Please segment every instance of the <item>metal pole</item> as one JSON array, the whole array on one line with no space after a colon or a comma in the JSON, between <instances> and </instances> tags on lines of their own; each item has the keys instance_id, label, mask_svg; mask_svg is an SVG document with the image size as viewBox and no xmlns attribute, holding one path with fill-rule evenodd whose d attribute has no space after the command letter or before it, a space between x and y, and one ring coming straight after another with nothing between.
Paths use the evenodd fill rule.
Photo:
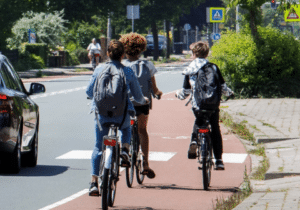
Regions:
<instances>
[{"instance_id":1,"label":"metal pole","mask_svg":"<svg viewBox=\"0 0 300 210\"><path fill-rule=\"evenodd\" d=\"M131 7L132 11L132 32L134 32L134 17L133 6Z\"/></svg>"},{"instance_id":2,"label":"metal pole","mask_svg":"<svg viewBox=\"0 0 300 210\"><path fill-rule=\"evenodd\" d=\"M237 4L236 9L236 32L239 32L239 13L238 15L239 11L239 7Z\"/></svg>"},{"instance_id":3,"label":"metal pole","mask_svg":"<svg viewBox=\"0 0 300 210\"><path fill-rule=\"evenodd\" d=\"M107 28L107 48L111 39L111 22L110 13L108 13L108 17Z\"/></svg>"},{"instance_id":4,"label":"metal pole","mask_svg":"<svg viewBox=\"0 0 300 210\"><path fill-rule=\"evenodd\" d=\"M186 30L187 38L187 52L189 50L188 45L189 40L188 35L188 30Z\"/></svg>"}]
</instances>

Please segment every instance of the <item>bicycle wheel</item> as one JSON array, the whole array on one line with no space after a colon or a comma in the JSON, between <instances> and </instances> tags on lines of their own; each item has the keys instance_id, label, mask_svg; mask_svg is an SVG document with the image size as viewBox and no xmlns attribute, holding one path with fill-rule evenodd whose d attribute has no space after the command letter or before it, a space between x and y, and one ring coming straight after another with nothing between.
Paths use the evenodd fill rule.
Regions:
<instances>
[{"instance_id":1,"label":"bicycle wheel","mask_svg":"<svg viewBox=\"0 0 300 210\"><path fill-rule=\"evenodd\" d=\"M131 188L133 183L134 174L134 170L136 159L136 152L135 152L133 144L134 144L132 140L132 142L130 146L130 151L129 153L131 154L130 161L131 166L130 167L126 167L126 183L129 188Z\"/></svg>"},{"instance_id":2,"label":"bicycle wheel","mask_svg":"<svg viewBox=\"0 0 300 210\"><path fill-rule=\"evenodd\" d=\"M143 171L143 157L142 152L139 144L138 149L139 147L136 163L136 176L138 184L142 184L144 180L144 175L140 173Z\"/></svg>"},{"instance_id":3,"label":"bicycle wheel","mask_svg":"<svg viewBox=\"0 0 300 210\"><path fill-rule=\"evenodd\" d=\"M109 175L109 171L111 170L107 169L104 169L102 179L102 188L101 192L102 196L102 208L103 210L107 210L108 208L108 189Z\"/></svg>"},{"instance_id":4,"label":"bicycle wheel","mask_svg":"<svg viewBox=\"0 0 300 210\"><path fill-rule=\"evenodd\" d=\"M203 155L202 160L202 174L203 186L204 190L208 190L209 184L210 186L211 176L211 171L212 167L211 160L212 162L211 155L211 151L210 146L207 141L208 140L203 140L203 145L202 143L203 150L201 151L205 150L206 155Z\"/></svg>"},{"instance_id":5,"label":"bicycle wheel","mask_svg":"<svg viewBox=\"0 0 300 210\"><path fill-rule=\"evenodd\" d=\"M114 147L113 152L111 168L109 176L108 189L108 204L111 208L113 205L115 200L117 185L117 183L119 179L119 158L120 160L119 153L119 144L118 144Z\"/></svg>"}]
</instances>

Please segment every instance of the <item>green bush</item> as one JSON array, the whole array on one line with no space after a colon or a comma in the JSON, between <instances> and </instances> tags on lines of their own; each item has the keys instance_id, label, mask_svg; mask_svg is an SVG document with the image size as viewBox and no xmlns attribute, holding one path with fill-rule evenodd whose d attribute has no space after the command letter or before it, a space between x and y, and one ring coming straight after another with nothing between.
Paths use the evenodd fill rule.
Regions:
<instances>
[{"instance_id":1,"label":"green bush","mask_svg":"<svg viewBox=\"0 0 300 210\"><path fill-rule=\"evenodd\" d=\"M45 68L45 64L43 59L39 56L34 54L30 54L30 63L31 69L41 69Z\"/></svg>"},{"instance_id":2,"label":"green bush","mask_svg":"<svg viewBox=\"0 0 300 210\"><path fill-rule=\"evenodd\" d=\"M18 71L25 71L33 69L41 69L45 68L45 63L43 59L39 56L34 54L30 54L28 51L24 51L19 53L19 59L17 63L15 64L14 65L15 70Z\"/></svg>"},{"instance_id":3,"label":"green bush","mask_svg":"<svg viewBox=\"0 0 300 210\"><path fill-rule=\"evenodd\" d=\"M258 31L260 36L260 41L258 46L254 41L249 30L244 30L243 32L237 33L230 31L222 35L222 39L212 47L211 61L218 65L227 83L235 92L235 93L241 97L300 97L300 92L296 86L300 81L300 44L290 33L283 33L274 28L268 27L258 27Z\"/></svg>"},{"instance_id":4,"label":"green bush","mask_svg":"<svg viewBox=\"0 0 300 210\"><path fill-rule=\"evenodd\" d=\"M81 48L78 48L72 52L71 53L71 57L73 53L73 57L75 55L80 63L87 63L89 62L88 55L88 51L85 49Z\"/></svg>"},{"instance_id":5,"label":"green bush","mask_svg":"<svg viewBox=\"0 0 300 210\"><path fill-rule=\"evenodd\" d=\"M39 56L43 59L44 63L47 63L48 48L47 44L41 43L31 44L33 43L23 43L22 46L22 51L26 51L30 53L30 54L34 54Z\"/></svg>"}]
</instances>

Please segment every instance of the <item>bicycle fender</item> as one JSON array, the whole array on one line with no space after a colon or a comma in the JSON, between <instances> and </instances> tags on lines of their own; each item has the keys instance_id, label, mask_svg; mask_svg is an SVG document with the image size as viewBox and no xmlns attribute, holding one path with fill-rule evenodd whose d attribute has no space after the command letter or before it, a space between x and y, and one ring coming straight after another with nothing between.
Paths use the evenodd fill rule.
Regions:
<instances>
[{"instance_id":1,"label":"bicycle fender","mask_svg":"<svg viewBox=\"0 0 300 210\"><path fill-rule=\"evenodd\" d=\"M106 147L105 158L105 163L104 168L106 169L110 169L111 167L112 155L113 151L111 150L114 149L110 146L108 146Z\"/></svg>"}]
</instances>

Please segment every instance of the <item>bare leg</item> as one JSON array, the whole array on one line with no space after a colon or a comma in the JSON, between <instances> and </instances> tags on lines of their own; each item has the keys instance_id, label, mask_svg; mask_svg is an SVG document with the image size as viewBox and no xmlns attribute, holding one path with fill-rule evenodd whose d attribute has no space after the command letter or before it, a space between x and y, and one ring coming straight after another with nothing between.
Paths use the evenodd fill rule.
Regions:
<instances>
[{"instance_id":1,"label":"bare leg","mask_svg":"<svg viewBox=\"0 0 300 210\"><path fill-rule=\"evenodd\" d=\"M148 161L149 149L149 137L147 131L148 115L147 115L142 114L138 116L138 129L139 137L141 144L142 151L144 155L144 169L148 169L149 167Z\"/></svg>"}]
</instances>

